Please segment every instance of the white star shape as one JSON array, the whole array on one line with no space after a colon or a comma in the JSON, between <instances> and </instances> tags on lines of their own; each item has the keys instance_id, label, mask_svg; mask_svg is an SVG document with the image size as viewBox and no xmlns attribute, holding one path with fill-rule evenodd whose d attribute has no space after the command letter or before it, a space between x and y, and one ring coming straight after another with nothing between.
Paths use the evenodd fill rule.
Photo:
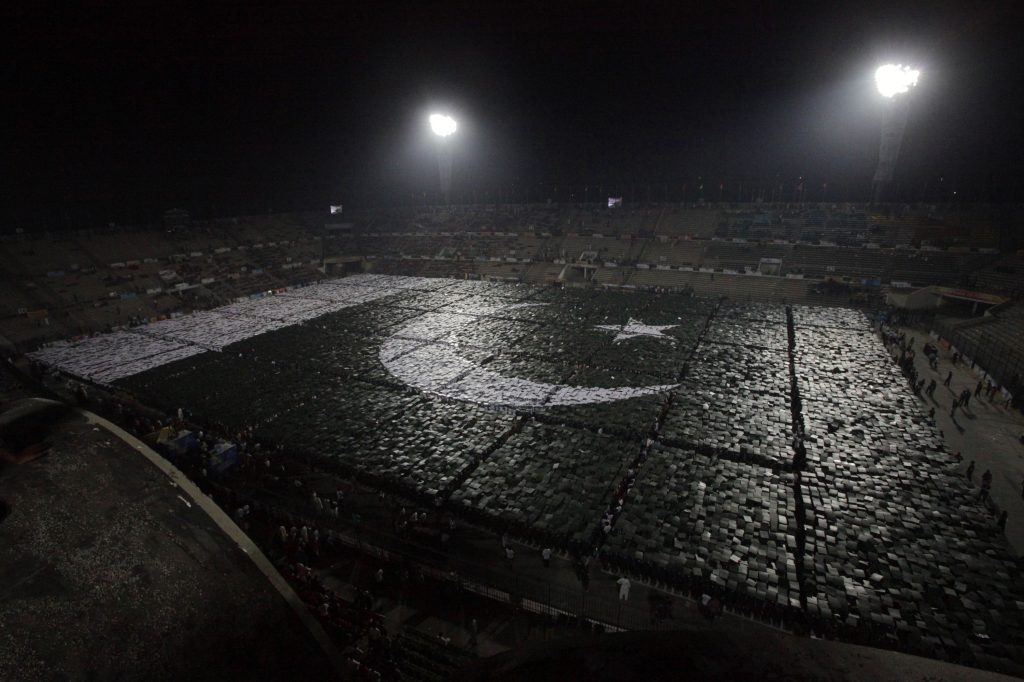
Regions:
<instances>
[{"instance_id":1,"label":"white star shape","mask_svg":"<svg viewBox=\"0 0 1024 682\"><path fill-rule=\"evenodd\" d=\"M680 325L646 325L631 317L626 325L596 325L596 328L606 331L617 332L616 336L613 340L614 343L635 338L644 337L652 337L666 339L673 343L676 339L663 333L664 331Z\"/></svg>"}]
</instances>

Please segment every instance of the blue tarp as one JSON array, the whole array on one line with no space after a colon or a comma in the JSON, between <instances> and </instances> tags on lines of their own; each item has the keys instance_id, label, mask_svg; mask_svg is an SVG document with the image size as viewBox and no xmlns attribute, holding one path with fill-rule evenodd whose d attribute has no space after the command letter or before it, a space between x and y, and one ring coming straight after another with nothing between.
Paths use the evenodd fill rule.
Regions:
<instances>
[{"instance_id":1,"label":"blue tarp","mask_svg":"<svg viewBox=\"0 0 1024 682\"><path fill-rule=\"evenodd\" d=\"M183 454L198 446L198 440L192 431L182 430L167 442L167 447L173 451Z\"/></svg>"},{"instance_id":2,"label":"blue tarp","mask_svg":"<svg viewBox=\"0 0 1024 682\"><path fill-rule=\"evenodd\" d=\"M221 441L214 446L211 457L212 469L219 472L223 472L234 466L238 460L238 448L236 444Z\"/></svg>"}]
</instances>

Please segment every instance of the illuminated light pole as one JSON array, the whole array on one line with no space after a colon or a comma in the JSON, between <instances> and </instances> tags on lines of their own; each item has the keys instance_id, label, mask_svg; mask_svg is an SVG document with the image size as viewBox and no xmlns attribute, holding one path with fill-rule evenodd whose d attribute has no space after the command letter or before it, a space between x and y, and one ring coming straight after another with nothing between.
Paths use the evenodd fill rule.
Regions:
<instances>
[{"instance_id":1,"label":"illuminated light pole","mask_svg":"<svg viewBox=\"0 0 1024 682\"><path fill-rule=\"evenodd\" d=\"M457 126L456 121L450 116L439 114L432 114L429 118L431 129L437 137L438 164L439 170L441 191L444 198L444 203L448 204L450 199L452 164L452 150L448 138L456 132Z\"/></svg>"},{"instance_id":2,"label":"illuminated light pole","mask_svg":"<svg viewBox=\"0 0 1024 682\"><path fill-rule=\"evenodd\" d=\"M887 190L892 183L896 166L909 113L909 99L905 96L912 87L916 86L920 75L920 71L903 65L887 64L878 68L875 73L875 79L879 94L888 99L883 116L878 165L873 180L873 201L878 204L885 198Z\"/></svg>"}]
</instances>

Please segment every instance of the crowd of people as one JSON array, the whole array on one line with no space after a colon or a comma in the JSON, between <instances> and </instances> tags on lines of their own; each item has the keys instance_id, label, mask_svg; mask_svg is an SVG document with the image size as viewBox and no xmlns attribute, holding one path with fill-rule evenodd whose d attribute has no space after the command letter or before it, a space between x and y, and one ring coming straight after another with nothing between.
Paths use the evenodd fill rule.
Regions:
<instances>
[{"instance_id":1,"label":"crowd of people","mask_svg":"<svg viewBox=\"0 0 1024 682\"><path fill-rule=\"evenodd\" d=\"M311 568L300 562L287 563L283 573L303 601L317 617L335 642L346 642L344 653L349 670L354 679L372 681L401 679L393 641L384 624L383 618L371 610L372 597L362 591L356 603L349 602L325 586Z\"/></svg>"},{"instance_id":2,"label":"crowd of people","mask_svg":"<svg viewBox=\"0 0 1024 682\"><path fill-rule=\"evenodd\" d=\"M161 451L232 515L239 526L257 538L262 527L265 531L267 552L278 558L286 575L336 638L351 649L361 675L384 674L393 658L389 635L379 626L362 593L352 604L324 591L309 566L337 552L331 527L347 505L346 491L339 488L329 492L310 487L292 473L293 456L280 445L260 442L249 429L229 434L221 425L199 424L185 409L168 417L74 382L67 384L89 408L109 417L140 437L167 429L175 432L189 426L196 434L195 445L185 449L157 446ZM595 559L607 570L621 572L624 582L618 582L620 600L629 600L629 577L672 586L694 597L755 617L800 628L804 618L799 610L748 597L710 582L702 575L645 561L642 550L609 553L601 547L603 538L610 533L653 442L648 437L618 484L590 542L582 543L512 522L496 528L494 519L481 514L478 522L539 547L539 558L545 567L550 566L553 546L566 551L572 558L575 571L584 590L589 586L591 560ZM391 523L396 536L427 533L436 539L441 548L448 548L458 535L455 517L433 500L422 499L422 509L408 503L396 504ZM936 401L937 378L919 377L915 359L915 338L883 325L882 338L918 396ZM275 517L270 507L243 494L247 483L253 483L302 501L314 522L305 524L290 517ZM992 400L998 388L991 382L980 381L973 391L963 388L952 403L952 410L969 410L972 398ZM882 627L877 632L866 622L842 636L850 640L872 644L885 640ZM220 470L216 446L227 438L237 447L238 459L227 473ZM938 370L938 348L926 342L920 351L929 357L933 372ZM501 544L504 558L511 567L516 563L515 550L505 535ZM992 474L982 475L980 499L988 501ZM474 511L466 508L458 514L472 519ZM1006 511L997 518L1001 527L1006 526ZM384 583L387 577L374 575L376 584ZM952 371L943 383L950 388ZM975 471L972 462L967 478ZM658 421L650 428L657 433Z\"/></svg>"},{"instance_id":3,"label":"crowd of people","mask_svg":"<svg viewBox=\"0 0 1024 682\"><path fill-rule=\"evenodd\" d=\"M935 395L938 384L936 376L929 379L920 376L915 362L916 354L915 345L916 337L912 336L908 339L906 332L888 324L883 320L880 326L881 337L888 351L902 371L915 395L934 404L929 409L928 416L931 424L936 427L935 406L941 405ZM957 409L965 413L969 410L972 398L992 403L1000 387L987 375L978 381L973 391L969 388L963 388L957 393L952 387L955 368L962 363L963 357L955 349L950 358L953 369L948 369L942 385L949 390L951 397L949 415L955 427L963 434L965 427L956 420ZM1005 530L1008 514L1005 509L999 510L990 497L993 474L987 469L981 477L981 485L977 499L986 505L997 518L996 522L999 528ZM939 347L926 341L921 350L928 359L928 364L932 372L939 375ZM965 471L966 478L972 482L976 464L972 458ZM958 465L964 459L958 451L955 456ZM1022 498L1024 498L1024 481L1022 481Z\"/></svg>"}]
</instances>

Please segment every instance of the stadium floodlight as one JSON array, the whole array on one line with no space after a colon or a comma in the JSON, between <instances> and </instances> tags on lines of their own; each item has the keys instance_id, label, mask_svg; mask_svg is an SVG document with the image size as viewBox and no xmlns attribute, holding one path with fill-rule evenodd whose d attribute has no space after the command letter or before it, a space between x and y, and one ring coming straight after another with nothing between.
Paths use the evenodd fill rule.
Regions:
<instances>
[{"instance_id":1,"label":"stadium floodlight","mask_svg":"<svg viewBox=\"0 0 1024 682\"><path fill-rule=\"evenodd\" d=\"M916 86L920 75L920 71L903 65L893 64L886 64L878 68L875 73L875 80L879 93L887 98L892 98L896 95L908 92L911 87Z\"/></svg>"},{"instance_id":2,"label":"stadium floodlight","mask_svg":"<svg viewBox=\"0 0 1024 682\"><path fill-rule=\"evenodd\" d=\"M890 197L897 163L905 129L909 115L909 97L899 97L917 85L920 74L920 70L899 64L884 64L875 71L875 79L878 92L887 100L883 116L878 165L873 180L873 202L877 204Z\"/></svg>"},{"instance_id":3,"label":"stadium floodlight","mask_svg":"<svg viewBox=\"0 0 1024 682\"><path fill-rule=\"evenodd\" d=\"M443 138L451 135L456 131L457 125L455 120L450 116L439 114L432 114L429 118L429 122L432 130L435 134Z\"/></svg>"},{"instance_id":4,"label":"stadium floodlight","mask_svg":"<svg viewBox=\"0 0 1024 682\"><path fill-rule=\"evenodd\" d=\"M452 144L449 139L456 131L457 126L456 121L450 116L436 113L429 116L429 122L432 132L436 135L438 165L439 171L441 192L445 204L449 203L450 199L452 170L452 159L453 155Z\"/></svg>"}]
</instances>

